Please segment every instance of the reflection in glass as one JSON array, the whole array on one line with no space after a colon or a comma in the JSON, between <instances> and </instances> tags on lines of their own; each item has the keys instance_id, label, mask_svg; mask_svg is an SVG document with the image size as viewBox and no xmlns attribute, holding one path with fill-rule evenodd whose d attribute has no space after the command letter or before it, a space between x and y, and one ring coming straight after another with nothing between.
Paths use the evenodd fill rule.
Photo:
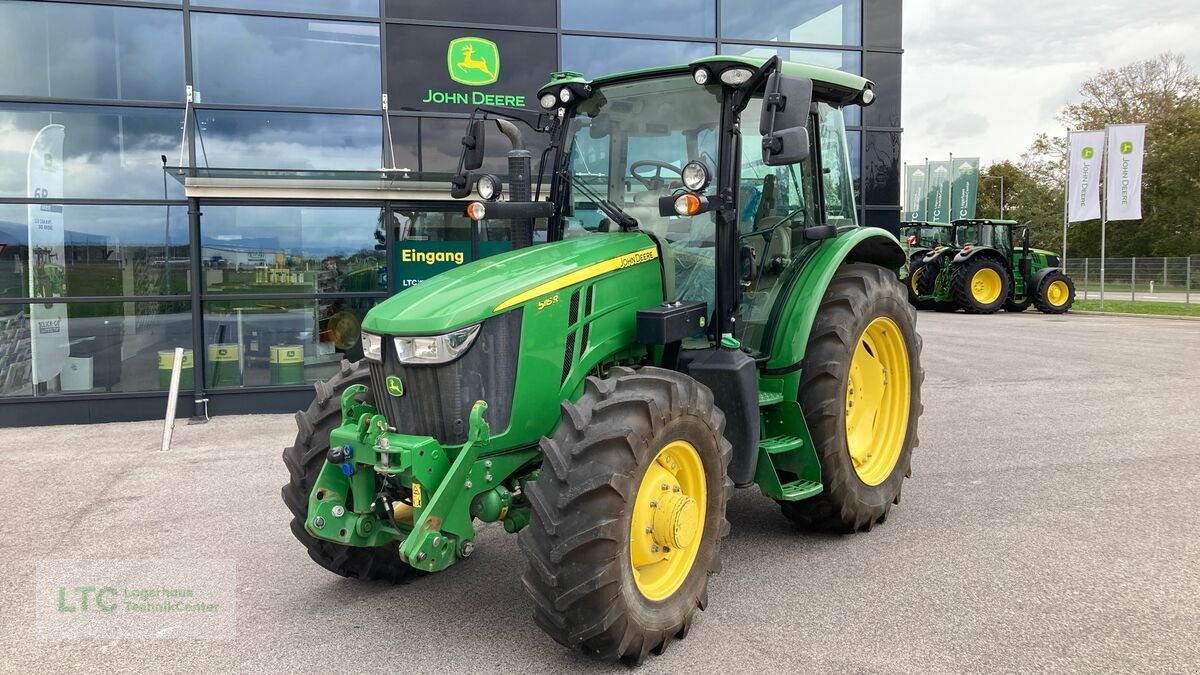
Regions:
<instances>
[{"instance_id":1,"label":"reflection in glass","mask_svg":"<svg viewBox=\"0 0 1200 675\"><path fill-rule=\"evenodd\" d=\"M861 44L862 24L861 0L809 0L805 2L779 2L775 0L741 0L737 2L724 2L721 6L721 33L723 38L740 38L757 40L853 46Z\"/></svg>"},{"instance_id":2,"label":"reflection in glass","mask_svg":"<svg viewBox=\"0 0 1200 675\"><path fill-rule=\"evenodd\" d=\"M209 293L260 293L366 292L386 290L385 240L380 208L301 206L242 206L204 205L201 223L203 289Z\"/></svg>"},{"instance_id":3,"label":"reflection in glass","mask_svg":"<svg viewBox=\"0 0 1200 675\"><path fill-rule=\"evenodd\" d=\"M675 64L685 64L696 58L715 54L715 46L710 43L671 41L642 39L575 36L562 36L562 69L582 72L590 78L641 68Z\"/></svg>"},{"instance_id":4,"label":"reflection in glass","mask_svg":"<svg viewBox=\"0 0 1200 675\"><path fill-rule=\"evenodd\" d=\"M784 46L772 47L733 44L725 43L721 49L723 54L739 55L752 57L767 58L773 55L777 55L784 60L820 66L855 74L862 74L862 61L861 52L826 49L797 48Z\"/></svg>"},{"instance_id":5,"label":"reflection in glass","mask_svg":"<svg viewBox=\"0 0 1200 675\"><path fill-rule=\"evenodd\" d=\"M556 14L556 0L490 0L486 2L449 2L445 0L386 0L385 12L388 19L410 19L459 23L472 23L548 27L554 27ZM566 0L563 4L569 4L574 0Z\"/></svg>"},{"instance_id":6,"label":"reflection in glass","mask_svg":"<svg viewBox=\"0 0 1200 675\"><path fill-rule=\"evenodd\" d=\"M191 7L214 7L315 14L377 17L379 13L378 0L340 0L333 2L326 0L191 0Z\"/></svg>"},{"instance_id":7,"label":"reflection in glass","mask_svg":"<svg viewBox=\"0 0 1200 675\"><path fill-rule=\"evenodd\" d=\"M416 118L392 118L393 145L398 166L418 169L413 161L412 151L417 148L416 134L419 134L420 161L419 170L426 173L455 173L462 148L461 139L466 130L467 120L463 118L420 117ZM512 148L506 138L498 132L495 126L489 124L486 129L485 158L481 172L507 175L507 164L506 153ZM548 135L536 133L521 124L525 146L532 154L532 167L535 181L540 165L543 151L549 143Z\"/></svg>"},{"instance_id":8,"label":"reflection in glass","mask_svg":"<svg viewBox=\"0 0 1200 675\"><path fill-rule=\"evenodd\" d=\"M193 59L198 102L218 103L380 109L380 46L378 25L334 21L197 13L192 15ZM248 64L252 67L239 67L234 64Z\"/></svg>"},{"instance_id":9,"label":"reflection in glass","mask_svg":"<svg viewBox=\"0 0 1200 675\"><path fill-rule=\"evenodd\" d=\"M864 110L864 125L900 128L901 92L901 54L891 53L867 52L864 65L864 71L867 77L875 82L875 88L877 99L874 104Z\"/></svg>"},{"instance_id":10,"label":"reflection in glass","mask_svg":"<svg viewBox=\"0 0 1200 675\"><path fill-rule=\"evenodd\" d=\"M191 350L192 326L190 300L171 300L158 302L59 303L54 305L0 305L0 396L31 396L108 392L150 391L164 389L169 381L171 355L175 346ZM51 316L66 338L52 345L43 342L39 331L30 328ZM38 358L37 371L42 381L34 383L34 353ZM184 384L190 387L190 370L184 370ZM166 362L164 381L163 355Z\"/></svg>"},{"instance_id":11,"label":"reflection in glass","mask_svg":"<svg viewBox=\"0 0 1200 675\"><path fill-rule=\"evenodd\" d=\"M27 197L29 155L36 135L48 124L64 125L63 162L63 196L67 198L142 198L163 199L163 188L161 155L166 155L172 166L179 161L183 122L183 110L122 107L0 103L0 197ZM183 186L172 179L167 186L169 199L183 199Z\"/></svg>"},{"instance_id":12,"label":"reflection in glass","mask_svg":"<svg viewBox=\"0 0 1200 675\"><path fill-rule=\"evenodd\" d=\"M64 235L62 250L38 251L32 268L34 276L53 270L62 279L65 296L99 296L189 294L190 248L185 205L168 206L16 205L0 205L0 298L45 297L42 284L30 283L29 218L51 213L61 217Z\"/></svg>"},{"instance_id":13,"label":"reflection in glass","mask_svg":"<svg viewBox=\"0 0 1200 675\"><path fill-rule=\"evenodd\" d=\"M567 0L562 3L562 28L601 32L632 33L704 37L713 37L715 32L715 0L658 0L638 5L637 11L630 11L629 7L621 3L591 2L580 0Z\"/></svg>"},{"instance_id":14,"label":"reflection in glass","mask_svg":"<svg viewBox=\"0 0 1200 675\"><path fill-rule=\"evenodd\" d=\"M298 385L330 377L337 372L341 359L355 361L362 357L360 337L361 320L375 301L369 298L319 300L231 300L209 301L204 304L204 336L207 363L206 384L211 388L227 388L270 385Z\"/></svg>"},{"instance_id":15,"label":"reflection in glass","mask_svg":"<svg viewBox=\"0 0 1200 675\"><path fill-rule=\"evenodd\" d=\"M182 101L184 97L183 22L180 11L76 4L0 1L0 95L47 97Z\"/></svg>"},{"instance_id":16,"label":"reflection in glass","mask_svg":"<svg viewBox=\"0 0 1200 675\"><path fill-rule=\"evenodd\" d=\"M197 124L197 165L219 168L253 168L351 170L380 169L382 136L381 117L328 114L244 112L198 110L196 114Z\"/></svg>"},{"instance_id":17,"label":"reflection in glass","mask_svg":"<svg viewBox=\"0 0 1200 675\"><path fill-rule=\"evenodd\" d=\"M863 158L865 205L900 205L900 182L899 159L900 134L884 132L867 132Z\"/></svg>"}]
</instances>

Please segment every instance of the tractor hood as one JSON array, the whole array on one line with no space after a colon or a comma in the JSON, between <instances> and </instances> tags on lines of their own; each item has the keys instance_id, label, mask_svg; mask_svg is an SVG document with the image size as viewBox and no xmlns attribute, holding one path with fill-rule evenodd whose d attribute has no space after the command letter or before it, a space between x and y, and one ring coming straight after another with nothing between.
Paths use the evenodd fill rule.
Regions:
<instances>
[{"instance_id":1,"label":"tractor hood","mask_svg":"<svg viewBox=\"0 0 1200 675\"><path fill-rule=\"evenodd\" d=\"M636 264L657 261L658 253L654 241L642 233L613 233L595 235L520 249L478 260L439 274L386 300L369 311L363 322L363 330L379 334L440 334L482 321L494 315L545 297L574 284Z\"/></svg>"}]
</instances>

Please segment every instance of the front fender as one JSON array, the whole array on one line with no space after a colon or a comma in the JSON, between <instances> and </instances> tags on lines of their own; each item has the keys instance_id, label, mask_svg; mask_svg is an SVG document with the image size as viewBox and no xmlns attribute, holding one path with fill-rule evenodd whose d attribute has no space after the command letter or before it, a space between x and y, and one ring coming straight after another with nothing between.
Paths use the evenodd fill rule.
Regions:
<instances>
[{"instance_id":1,"label":"front fender","mask_svg":"<svg viewBox=\"0 0 1200 675\"><path fill-rule=\"evenodd\" d=\"M1032 298L1037 291L1046 276L1055 271L1063 271L1059 267L1047 267L1039 270L1030 277L1026 283L1025 288L1025 293L1027 298Z\"/></svg>"},{"instance_id":2,"label":"front fender","mask_svg":"<svg viewBox=\"0 0 1200 675\"><path fill-rule=\"evenodd\" d=\"M838 237L822 242L818 251L810 257L788 290L783 308L774 324L771 346L771 355L766 364L767 374L780 374L797 370L804 356L811 329L822 299L837 269L845 262L872 263L893 271L905 263L904 250L894 235L880 228L861 227L841 233Z\"/></svg>"}]
</instances>

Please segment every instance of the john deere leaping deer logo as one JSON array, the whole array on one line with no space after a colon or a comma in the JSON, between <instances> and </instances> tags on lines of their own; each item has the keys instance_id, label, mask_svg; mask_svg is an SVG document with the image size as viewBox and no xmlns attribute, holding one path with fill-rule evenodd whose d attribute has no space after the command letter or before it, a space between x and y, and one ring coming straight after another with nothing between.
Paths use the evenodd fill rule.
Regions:
<instances>
[{"instance_id":1,"label":"john deere leaping deer logo","mask_svg":"<svg viewBox=\"0 0 1200 675\"><path fill-rule=\"evenodd\" d=\"M479 37L462 37L450 41L447 54L448 71L452 80L466 85L479 86L490 84L497 81L500 69L500 62L498 48L494 42Z\"/></svg>"}]
</instances>

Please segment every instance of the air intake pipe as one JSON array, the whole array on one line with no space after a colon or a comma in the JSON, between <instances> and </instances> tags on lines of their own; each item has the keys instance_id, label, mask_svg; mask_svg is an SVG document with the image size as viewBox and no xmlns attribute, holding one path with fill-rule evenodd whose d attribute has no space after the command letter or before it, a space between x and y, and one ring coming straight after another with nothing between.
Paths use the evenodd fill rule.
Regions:
<instances>
[{"instance_id":1,"label":"air intake pipe","mask_svg":"<svg viewBox=\"0 0 1200 675\"><path fill-rule=\"evenodd\" d=\"M498 129L510 142L512 149L507 153L508 171L508 190L510 202L532 202L531 168L532 164L531 152L525 148L520 129L513 123L503 119L495 119ZM534 220L530 218L515 218L510 220L510 239L513 250L533 245Z\"/></svg>"}]
</instances>

